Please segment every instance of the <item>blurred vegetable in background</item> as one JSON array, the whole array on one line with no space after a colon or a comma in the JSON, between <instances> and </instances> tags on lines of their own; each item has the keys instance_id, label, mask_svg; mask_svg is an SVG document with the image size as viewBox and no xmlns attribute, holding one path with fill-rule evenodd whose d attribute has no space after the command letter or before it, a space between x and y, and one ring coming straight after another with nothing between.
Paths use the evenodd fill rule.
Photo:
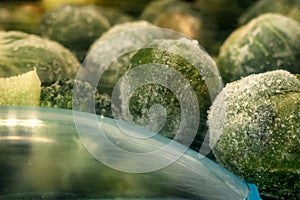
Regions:
<instances>
[{"instance_id":1,"label":"blurred vegetable in background","mask_svg":"<svg viewBox=\"0 0 300 200\"><path fill-rule=\"evenodd\" d=\"M245 25L238 28L229 36L221 47L219 56L217 62L220 71L225 82L228 82L240 79L240 78L254 73L258 73L278 69L284 69L294 73L300 73L300 23L292 19L276 13L267 13L253 19Z\"/></svg>"},{"instance_id":2,"label":"blurred vegetable in background","mask_svg":"<svg viewBox=\"0 0 300 200\"><path fill-rule=\"evenodd\" d=\"M238 27L237 19L245 10L257 0L196 0L192 2L193 7L199 11L204 17L204 19L209 19L204 21L205 24L209 23L213 23L215 27L214 26L215 36L215 41L210 45L216 45L215 50L211 53L218 54L218 49L221 45L223 41L227 38L230 33Z\"/></svg>"},{"instance_id":3,"label":"blurred vegetable in background","mask_svg":"<svg viewBox=\"0 0 300 200\"><path fill-rule=\"evenodd\" d=\"M73 5L64 5L54 9L46 13L43 18L39 27L39 31L41 35L48 38L58 42L62 44L67 48L71 50L77 57L81 61L83 61L86 55L86 52L91 44L96 39L111 26L108 20L100 11L97 6L91 5Z\"/></svg>"},{"instance_id":4,"label":"blurred vegetable in background","mask_svg":"<svg viewBox=\"0 0 300 200\"><path fill-rule=\"evenodd\" d=\"M215 27L213 23L209 18L205 18L202 16L202 12L199 12L193 9L191 5L185 2L178 0L156 0L149 3L145 8L140 16L140 19L148 21L160 27L164 28L168 28L182 33L193 39L198 40L202 46L210 52L214 53L215 49L214 42L214 31Z\"/></svg>"},{"instance_id":5,"label":"blurred vegetable in background","mask_svg":"<svg viewBox=\"0 0 300 200\"><path fill-rule=\"evenodd\" d=\"M112 9L104 9L99 7L95 5L85 5L65 4L45 13L39 27L39 33L43 36L59 42L72 51L77 57L79 61L83 61L89 48L91 44L113 25L116 24L126 22L132 20L129 16Z\"/></svg>"},{"instance_id":6,"label":"blurred vegetable in background","mask_svg":"<svg viewBox=\"0 0 300 200\"><path fill-rule=\"evenodd\" d=\"M18 2L20 3L12 2L0 2L0 29L7 30L16 30L23 31L29 33L36 33L37 31L37 27L40 22L41 19L44 11L43 10L42 6L36 2Z\"/></svg>"},{"instance_id":7,"label":"blurred vegetable in background","mask_svg":"<svg viewBox=\"0 0 300 200\"><path fill-rule=\"evenodd\" d=\"M264 13L272 12L273 13L278 13L286 16L296 20L300 22L300 0L275 0L277 1L271 0L259 0L245 11L239 18L238 21L240 25L246 23L252 19Z\"/></svg>"},{"instance_id":8,"label":"blurred vegetable in background","mask_svg":"<svg viewBox=\"0 0 300 200\"><path fill-rule=\"evenodd\" d=\"M80 64L70 51L58 43L38 36L33 34L28 34L20 32L12 31L0 31L0 77L5 77L12 76L27 72L33 70L33 68L36 68L38 74L42 84L46 84L54 82L58 79L63 78L75 78L76 73L79 68Z\"/></svg>"}]
</instances>

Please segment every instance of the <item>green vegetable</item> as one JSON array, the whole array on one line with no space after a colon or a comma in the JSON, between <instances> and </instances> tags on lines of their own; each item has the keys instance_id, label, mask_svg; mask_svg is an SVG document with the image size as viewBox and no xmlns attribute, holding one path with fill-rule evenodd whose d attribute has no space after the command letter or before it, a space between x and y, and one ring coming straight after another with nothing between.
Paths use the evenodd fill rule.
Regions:
<instances>
[{"instance_id":1,"label":"green vegetable","mask_svg":"<svg viewBox=\"0 0 300 200\"><path fill-rule=\"evenodd\" d=\"M41 94L41 101L40 105L43 107L50 107L68 109L72 109L74 103L79 106L79 111L93 112L93 109L95 109L96 114L101 115L108 117L112 117L111 110L111 102L110 97L106 94L101 94L94 90L90 84L86 82L80 81L75 82L75 79L63 79L56 82L49 86L42 87ZM76 94L80 95L75 97L77 98L73 98L73 90L76 90ZM92 104L94 99L94 105ZM77 83L75 87L73 86Z\"/></svg>"},{"instance_id":2,"label":"green vegetable","mask_svg":"<svg viewBox=\"0 0 300 200\"><path fill-rule=\"evenodd\" d=\"M208 89L204 81L207 77L203 78L199 71L199 67L202 74L206 74L207 70L213 69L213 61L204 51L199 53L199 47L197 42L184 38L176 40L154 40L147 48L139 50L133 57L129 66L129 70L132 70L136 67L147 64L160 64L166 66L164 67L174 69L184 77L195 93L198 102L200 117L200 123L195 141L192 147L196 149L201 145L204 137L206 126L206 112L211 103L211 101ZM144 126L148 125L152 120L152 116L149 116L150 108L154 105L158 104L165 108L166 112L166 121L163 127L159 133L168 137L173 138L181 123L190 123L181 118L181 107L185 108L185 105L181 105L175 94L178 93L183 95L187 85L183 88L176 88L179 81L165 71L163 67L153 73L165 74L166 78L165 79L168 83L170 87L174 85L177 91L171 91L169 87L165 87L159 84L145 84L136 89L130 97L129 106L129 110L133 121L137 124ZM192 56L189 52L197 52L195 56L200 56L201 58L195 66L183 57L181 56ZM130 89L131 85L126 85L122 88L123 96L126 96L126 89ZM142 83L144 78L137 75L139 77L131 77L137 79L139 78ZM161 119L159 123L155 121L154 125L160 125ZM196 105L192 105L195 107L190 109L197 110ZM218 83L217 79L213 82ZM160 116L154 116L160 119ZM157 79L153 76L153 80ZM186 135L188 138L188 130ZM172 52L173 50L178 53Z\"/></svg>"},{"instance_id":3,"label":"green vegetable","mask_svg":"<svg viewBox=\"0 0 300 200\"><path fill-rule=\"evenodd\" d=\"M106 16L102 14L100 9L94 5L79 5L72 4L68 5L63 5L48 12L44 16L39 27L39 31L42 36L49 38L58 42L62 44L73 52L77 56L80 61L83 61L90 46L97 38L111 26Z\"/></svg>"},{"instance_id":4,"label":"green vegetable","mask_svg":"<svg viewBox=\"0 0 300 200\"><path fill-rule=\"evenodd\" d=\"M132 17L115 8L116 7L110 7L104 6L106 7L99 7L101 6L97 7L99 13L100 11L102 15L106 17L111 25L114 25L120 23L127 22L132 20ZM94 1L96 0L42 0L42 4L46 11L50 11L55 8L57 8L66 4L70 4L83 5L81 6L87 5L91 5L92 7L96 7L92 4L96 4L98 0Z\"/></svg>"},{"instance_id":5,"label":"green vegetable","mask_svg":"<svg viewBox=\"0 0 300 200\"><path fill-rule=\"evenodd\" d=\"M178 0L156 0L148 4L143 11L140 17L140 19L148 21L160 27L172 29L182 33L193 39L198 40L202 46L209 51L212 49L213 35L212 27L207 27L214 23L207 20L205 21L203 17L199 12L194 11L191 5L185 2Z\"/></svg>"},{"instance_id":6,"label":"green vegetable","mask_svg":"<svg viewBox=\"0 0 300 200\"><path fill-rule=\"evenodd\" d=\"M288 17L290 17L300 22L300 0L275 0L277 1L269 0L259 0L240 16L238 20L239 24L244 24L251 20L252 19L264 13L268 13L270 12L275 13L279 13Z\"/></svg>"},{"instance_id":7,"label":"green vegetable","mask_svg":"<svg viewBox=\"0 0 300 200\"><path fill-rule=\"evenodd\" d=\"M4 78L0 78L0 106L7 105L33 106L38 106L40 102L40 100L41 86L40 88L41 83L35 69L26 73L17 76L13 76Z\"/></svg>"},{"instance_id":8,"label":"green vegetable","mask_svg":"<svg viewBox=\"0 0 300 200\"><path fill-rule=\"evenodd\" d=\"M300 161L299 157L300 153L300 99L300 81L295 76L284 70L278 70L249 76L237 81L228 84L217 97L212 106L209 113L208 120L211 146L215 144L213 152L218 162L248 182L255 183L263 195L275 198L296 199L300 199Z\"/></svg>"},{"instance_id":9,"label":"green vegetable","mask_svg":"<svg viewBox=\"0 0 300 200\"><path fill-rule=\"evenodd\" d=\"M292 73L300 73L300 68L298 63L300 62L300 24L296 21L281 15L268 13L269 14L264 14L252 20L247 24L239 28L228 37L222 46L220 52L217 65L219 68L225 82L233 81L250 74L264 72L272 70L281 69L289 71Z\"/></svg>"},{"instance_id":10,"label":"green vegetable","mask_svg":"<svg viewBox=\"0 0 300 200\"><path fill-rule=\"evenodd\" d=\"M7 30L16 30L23 31L29 33L34 33L37 31L36 29L42 17L43 13L43 11L41 7L38 3L32 3L34 2L29 3L27 2L19 3L21 2L15 3L16 2L5 3L1 2L0 5L0 29Z\"/></svg>"},{"instance_id":11,"label":"green vegetable","mask_svg":"<svg viewBox=\"0 0 300 200\"><path fill-rule=\"evenodd\" d=\"M49 40L38 36L24 33L20 32L10 31L6 32L4 31L0 31L0 76L5 77L12 76L27 72L31 70L35 67L42 84L52 83L59 79L64 78L71 78L75 76L80 65L76 58L72 54L71 52L59 44L55 42Z\"/></svg>"}]
</instances>

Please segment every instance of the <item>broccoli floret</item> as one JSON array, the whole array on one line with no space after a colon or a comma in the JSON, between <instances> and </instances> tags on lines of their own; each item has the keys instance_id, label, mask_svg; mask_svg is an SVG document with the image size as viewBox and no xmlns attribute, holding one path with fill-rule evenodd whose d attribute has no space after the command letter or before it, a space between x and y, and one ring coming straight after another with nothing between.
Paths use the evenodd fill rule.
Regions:
<instances>
[{"instance_id":1,"label":"broccoli floret","mask_svg":"<svg viewBox=\"0 0 300 200\"><path fill-rule=\"evenodd\" d=\"M41 92L41 106L46 107L50 107L68 109L72 109L73 101L76 105L80 105L79 107L79 111L83 111L92 112L92 109L95 108L96 114L101 115L108 117L112 117L111 106L111 100L108 94L105 93L101 94L95 89L87 82L70 79L63 79L57 81L51 85L47 86L43 86ZM77 98L73 98L73 89L77 90L76 93ZM93 97L95 101L93 106L92 101ZM75 82L76 81L76 87L74 88Z\"/></svg>"}]
</instances>

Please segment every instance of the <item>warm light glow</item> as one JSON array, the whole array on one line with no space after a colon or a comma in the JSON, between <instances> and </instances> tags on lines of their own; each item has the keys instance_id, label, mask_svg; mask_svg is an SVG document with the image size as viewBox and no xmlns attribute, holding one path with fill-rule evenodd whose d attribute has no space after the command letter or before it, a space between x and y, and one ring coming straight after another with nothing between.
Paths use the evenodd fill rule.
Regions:
<instances>
[{"instance_id":1,"label":"warm light glow","mask_svg":"<svg viewBox=\"0 0 300 200\"><path fill-rule=\"evenodd\" d=\"M46 143L53 142L53 140L47 138L41 137L37 137L21 136L0 136L0 141L6 140L15 141L21 141L36 142L42 142Z\"/></svg>"},{"instance_id":2,"label":"warm light glow","mask_svg":"<svg viewBox=\"0 0 300 200\"><path fill-rule=\"evenodd\" d=\"M0 126L18 126L35 127L42 126L42 121L35 119L22 120L20 119L0 119Z\"/></svg>"}]
</instances>

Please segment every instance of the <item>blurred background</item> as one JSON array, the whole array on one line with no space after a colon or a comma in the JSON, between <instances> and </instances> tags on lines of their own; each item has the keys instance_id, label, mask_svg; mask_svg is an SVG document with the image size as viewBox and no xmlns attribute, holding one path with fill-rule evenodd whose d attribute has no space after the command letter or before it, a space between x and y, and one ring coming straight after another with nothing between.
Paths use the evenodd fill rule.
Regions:
<instances>
[{"instance_id":1,"label":"blurred background","mask_svg":"<svg viewBox=\"0 0 300 200\"><path fill-rule=\"evenodd\" d=\"M191 37L198 40L203 47L213 56L217 55L221 44L226 38L238 25L238 18L258 0L209 0L211 1L203 0L133 0L122 1L118 0L29 0L2 0L0 3L0 30L19 30L30 33L37 33L37 27L45 13L50 11L64 4L71 4L95 5L107 9L113 9L118 13L130 16L132 20L144 19L159 26L176 30L182 32Z\"/></svg>"}]
</instances>

